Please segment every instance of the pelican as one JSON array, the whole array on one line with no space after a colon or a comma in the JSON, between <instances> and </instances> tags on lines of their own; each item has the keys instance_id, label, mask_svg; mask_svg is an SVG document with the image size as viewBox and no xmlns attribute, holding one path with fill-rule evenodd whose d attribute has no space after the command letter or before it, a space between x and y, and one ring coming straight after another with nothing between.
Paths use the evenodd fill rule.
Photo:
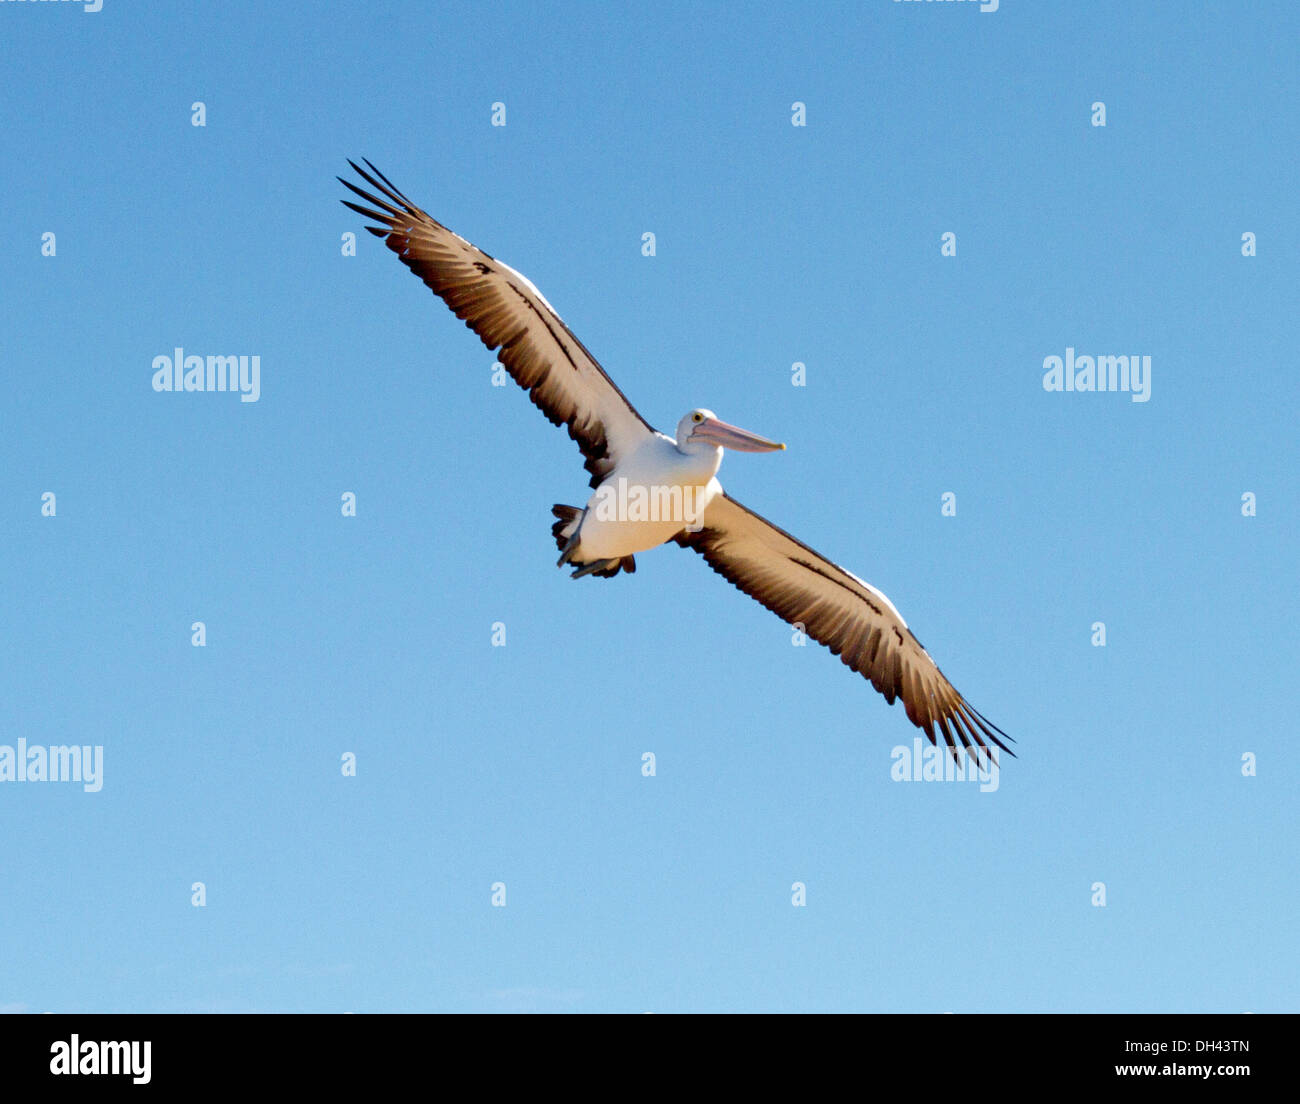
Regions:
<instances>
[{"instance_id":1,"label":"pelican","mask_svg":"<svg viewBox=\"0 0 1300 1104\"><path fill-rule=\"evenodd\" d=\"M552 423L565 426L583 454L593 492L584 508L556 504L552 534L561 553L557 564L573 566L572 577L610 577L635 571L635 554L671 542L697 552L716 573L840 657L841 662L870 681L891 705L901 697L908 717L936 747L939 734L955 760L961 751L983 765L986 754L993 762L1009 737L974 709L950 683L883 593L729 497L716 479L725 449L761 453L785 449L785 445L722 421L710 409L693 409L680 420L671 439L647 423L529 279L448 229L414 204L367 160L368 171L348 162L373 193L338 177L366 206L342 199L347 207L379 225L366 226L473 330Z\"/></svg>"}]
</instances>

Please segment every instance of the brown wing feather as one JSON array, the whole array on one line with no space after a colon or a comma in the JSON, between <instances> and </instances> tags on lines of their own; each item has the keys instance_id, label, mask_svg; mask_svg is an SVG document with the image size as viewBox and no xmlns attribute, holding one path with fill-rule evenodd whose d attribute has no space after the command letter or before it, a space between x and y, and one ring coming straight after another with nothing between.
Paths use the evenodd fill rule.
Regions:
<instances>
[{"instance_id":1,"label":"brown wing feather","mask_svg":"<svg viewBox=\"0 0 1300 1104\"><path fill-rule=\"evenodd\" d=\"M493 350L498 349L501 363L554 425L564 425L581 450L594 487L610 472L620 455L654 433L596 361L527 278L455 234L412 203L367 161L370 173L349 161L353 169L380 195L374 195L339 177L340 182L371 206L366 208L344 199L345 206L382 225L365 227L378 237Z\"/></svg>"},{"instance_id":2,"label":"brown wing feather","mask_svg":"<svg viewBox=\"0 0 1300 1104\"><path fill-rule=\"evenodd\" d=\"M702 531L678 535L677 542L700 553L713 569L744 592L791 624L802 624L807 635L830 649L844 663L870 681L890 704L901 697L909 719L937 746L938 734L956 758L958 739L969 754L972 742L985 753L991 745L1014 755L1003 741L1011 739L972 707L945 677L886 597L880 592L724 494L713 500L704 514Z\"/></svg>"}]
</instances>

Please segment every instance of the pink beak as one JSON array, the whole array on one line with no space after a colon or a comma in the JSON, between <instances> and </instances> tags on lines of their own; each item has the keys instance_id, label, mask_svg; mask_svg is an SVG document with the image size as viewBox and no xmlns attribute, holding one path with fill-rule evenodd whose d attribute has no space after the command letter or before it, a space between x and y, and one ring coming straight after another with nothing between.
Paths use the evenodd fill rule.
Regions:
<instances>
[{"instance_id":1,"label":"pink beak","mask_svg":"<svg viewBox=\"0 0 1300 1104\"><path fill-rule=\"evenodd\" d=\"M715 418L708 418L695 428L691 436L725 448L748 452L762 452L786 449L785 444L773 441Z\"/></svg>"}]
</instances>

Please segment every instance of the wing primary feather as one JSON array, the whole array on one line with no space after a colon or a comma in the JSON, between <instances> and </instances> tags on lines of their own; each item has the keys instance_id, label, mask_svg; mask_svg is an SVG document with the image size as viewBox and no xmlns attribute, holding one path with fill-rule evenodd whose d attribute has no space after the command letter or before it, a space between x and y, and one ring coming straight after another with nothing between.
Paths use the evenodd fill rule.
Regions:
<instances>
[{"instance_id":1,"label":"wing primary feather","mask_svg":"<svg viewBox=\"0 0 1300 1104\"><path fill-rule=\"evenodd\" d=\"M399 201L411 207L415 205L375 166L368 159L362 158L370 169L383 183L386 187L389 193Z\"/></svg>"},{"instance_id":2,"label":"wing primary feather","mask_svg":"<svg viewBox=\"0 0 1300 1104\"><path fill-rule=\"evenodd\" d=\"M349 159L350 166L373 187L381 192L394 202L402 206L412 209L417 209L414 204L398 192L367 159L366 164L385 182L383 183L376 179Z\"/></svg>"},{"instance_id":3,"label":"wing primary feather","mask_svg":"<svg viewBox=\"0 0 1300 1104\"><path fill-rule=\"evenodd\" d=\"M1015 753L1004 743L1002 739L1013 740L979 713L962 698L959 706L967 716L970 721L982 731L984 735L1002 750L1015 757ZM976 728L972 728L973 733Z\"/></svg>"},{"instance_id":4,"label":"wing primary feather","mask_svg":"<svg viewBox=\"0 0 1300 1104\"><path fill-rule=\"evenodd\" d=\"M340 201L346 206L364 217L380 222L387 222L389 217L375 211L364 208L359 205L347 200ZM386 235L392 231L385 229L379 232Z\"/></svg>"},{"instance_id":5,"label":"wing primary feather","mask_svg":"<svg viewBox=\"0 0 1300 1104\"><path fill-rule=\"evenodd\" d=\"M336 177L341 183L356 195L387 212L389 218L401 221L408 217L407 211L398 207L393 206L377 197L361 189L342 177Z\"/></svg>"}]
</instances>

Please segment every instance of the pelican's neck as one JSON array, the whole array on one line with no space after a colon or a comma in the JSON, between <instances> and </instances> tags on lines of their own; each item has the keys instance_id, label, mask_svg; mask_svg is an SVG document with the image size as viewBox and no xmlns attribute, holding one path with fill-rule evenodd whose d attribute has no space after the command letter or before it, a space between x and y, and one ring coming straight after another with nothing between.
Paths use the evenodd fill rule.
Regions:
<instances>
[{"instance_id":1,"label":"pelican's neck","mask_svg":"<svg viewBox=\"0 0 1300 1104\"><path fill-rule=\"evenodd\" d=\"M720 446L701 441L687 441L680 443L674 442L678 452L688 459L692 473L700 475L700 482L706 482L716 474L723 459L724 449Z\"/></svg>"}]
</instances>

